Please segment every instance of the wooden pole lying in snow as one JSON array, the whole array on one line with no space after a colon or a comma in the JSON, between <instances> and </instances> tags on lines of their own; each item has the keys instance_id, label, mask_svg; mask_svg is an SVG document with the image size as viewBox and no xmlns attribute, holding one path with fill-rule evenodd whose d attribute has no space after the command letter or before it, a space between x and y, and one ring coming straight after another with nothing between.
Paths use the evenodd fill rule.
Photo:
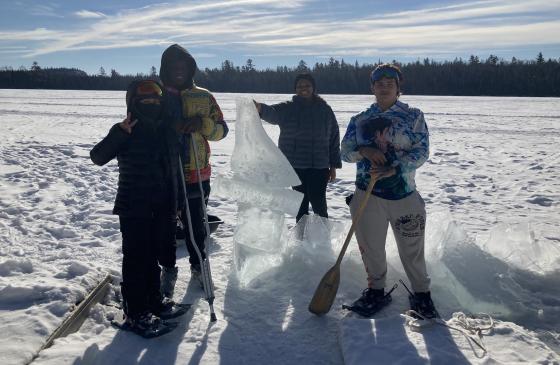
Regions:
<instances>
[{"instance_id":1,"label":"wooden pole lying in snow","mask_svg":"<svg viewBox=\"0 0 560 365\"><path fill-rule=\"evenodd\" d=\"M100 301L106 294L109 284L112 280L112 276L108 273L105 278L101 281L98 284L78 305L53 333L48 338L46 342L39 350L33 358L26 364L29 364L36 359L41 351L50 347L51 347L55 339L66 336L79 330L79 329L87 317L92 306Z\"/></svg>"}]
</instances>

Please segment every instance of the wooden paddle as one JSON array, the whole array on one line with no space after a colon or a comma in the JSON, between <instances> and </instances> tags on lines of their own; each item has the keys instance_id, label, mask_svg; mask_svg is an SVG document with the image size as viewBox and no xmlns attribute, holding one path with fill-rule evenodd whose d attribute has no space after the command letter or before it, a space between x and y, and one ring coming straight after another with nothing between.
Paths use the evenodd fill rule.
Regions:
<instances>
[{"instance_id":1,"label":"wooden paddle","mask_svg":"<svg viewBox=\"0 0 560 365\"><path fill-rule=\"evenodd\" d=\"M371 178L364 197L354 217L350 228L335 265L328 270L321 280L313 296L309 305L308 310L316 315L320 315L328 313L331 307L337 292L340 280L340 265L349 243L355 230L355 226L359 221L368 201L376 181L372 178Z\"/></svg>"}]
</instances>

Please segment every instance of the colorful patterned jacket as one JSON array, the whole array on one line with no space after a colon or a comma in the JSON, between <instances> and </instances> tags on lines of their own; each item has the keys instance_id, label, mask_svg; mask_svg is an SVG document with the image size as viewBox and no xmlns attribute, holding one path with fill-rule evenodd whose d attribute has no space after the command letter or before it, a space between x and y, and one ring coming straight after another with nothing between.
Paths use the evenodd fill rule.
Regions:
<instances>
[{"instance_id":1,"label":"colorful patterned jacket","mask_svg":"<svg viewBox=\"0 0 560 365\"><path fill-rule=\"evenodd\" d=\"M341 156L343 161L357 163L356 186L362 190L366 190L371 177L369 173L372 164L358 152L360 147L375 145L369 136L362 132L368 129L363 127L373 120L380 117L391 120L392 124L389 128L387 135L387 140L391 153L385 155L390 158L389 163L396 168L397 175L378 181L374 187L373 194L386 199L396 200L404 197L415 191L415 171L429 158L429 132L422 112L418 109L409 107L407 104L397 101L393 106L384 112L375 104L371 105L368 109L352 117L341 143ZM387 179L391 179L392 183L387 184Z\"/></svg>"},{"instance_id":2,"label":"colorful patterned jacket","mask_svg":"<svg viewBox=\"0 0 560 365\"><path fill-rule=\"evenodd\" d=\"M198 183L198 179L194 152L196 147L201 181L208 181L211 175L210 158L210 148L208 141L217 141L226 137L228 130L221 111L215 99L208 90L196 86L193 80L197 67L196 62L187 50L177 44L168 47L162 54L160 70L160 78L167 91L164 93L166 118L175 128L180 135L181 151L181 158L184 169L185 181L189 190L189 184ZM202 118L202 129L196 132L187 134L180 127L182 123L188 123L187 118L196 116ZM184 62L187 72L183 84L172 88L175 83L173 79L173 67L179 62ZM199 191L197 186L193 191ZM191 136L195 138L193 142Z\"/></svg>"},{"instance_id":3,"label":"colorful patterned jacket","mask_svg":"<svg viewBox=\"0 0 560 365\"><path fill-rule=\"evenodd\" d=\"M210 179L211 173L210 157L211 153L210 147L208 141L217 141L225 138L228 132L228 128L225 122L220 108L212 94L207 90L199 87L193 84L191 88L180 91L180 100L181 110L181 115L183 119L199 116L202 120L202 127L199 131L188 134L182 133L180 142L182 146L182 159L186 184L198 183L197 164L195 160L195 154L198 158L198 166L200 170L200 178L202 182ZM196 147L196 155L194 151Z\"/></svg>"}]
</instances>

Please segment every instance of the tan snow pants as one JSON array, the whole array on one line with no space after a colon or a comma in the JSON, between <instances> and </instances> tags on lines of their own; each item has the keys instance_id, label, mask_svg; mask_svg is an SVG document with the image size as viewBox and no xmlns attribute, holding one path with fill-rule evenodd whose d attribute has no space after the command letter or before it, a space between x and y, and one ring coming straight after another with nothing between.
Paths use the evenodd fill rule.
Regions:
<instances>
[{"instance_id":1,"label":"tan snow pants","mask_svg":"<svg viewBox=\"0 0 560 365\"><path fill-rule=\"evenodd\" d=\"M414 292L426 292L430 290L430 279L427 273L424 255L425 226L426 218L425 203L417 191L400 200L388 200L371 195L360 220L356 226L355 232L362 258L368 277L368 287L376 289L380 289L386 286L387 265L385 248L388 225L391 225L396 241L400 258L405 271ZM366 192L357 188L350 204L351 215L355 215L366 193Z\"/></svg>"}]
</instances>

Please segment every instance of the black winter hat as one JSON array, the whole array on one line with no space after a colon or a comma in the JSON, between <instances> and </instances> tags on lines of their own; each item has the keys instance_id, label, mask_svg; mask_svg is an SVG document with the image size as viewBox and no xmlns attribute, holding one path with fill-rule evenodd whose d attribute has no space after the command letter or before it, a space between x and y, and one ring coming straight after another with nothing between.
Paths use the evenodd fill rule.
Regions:
<instances>
[{"instance_id":1,"label":"black winter hat","mask_svg":"<svg viewBox=\"0 0 560 365\"><path fill-rule=\"evenodd\" d=\"M315 81L311 74L307 73L301 73L297 75L294 82L294 89L296 88L298 81L302 80L306 80L310 82L312 84L313 90L313 94L316 94L316 86Z\"/></svg>"}]
</instances>

